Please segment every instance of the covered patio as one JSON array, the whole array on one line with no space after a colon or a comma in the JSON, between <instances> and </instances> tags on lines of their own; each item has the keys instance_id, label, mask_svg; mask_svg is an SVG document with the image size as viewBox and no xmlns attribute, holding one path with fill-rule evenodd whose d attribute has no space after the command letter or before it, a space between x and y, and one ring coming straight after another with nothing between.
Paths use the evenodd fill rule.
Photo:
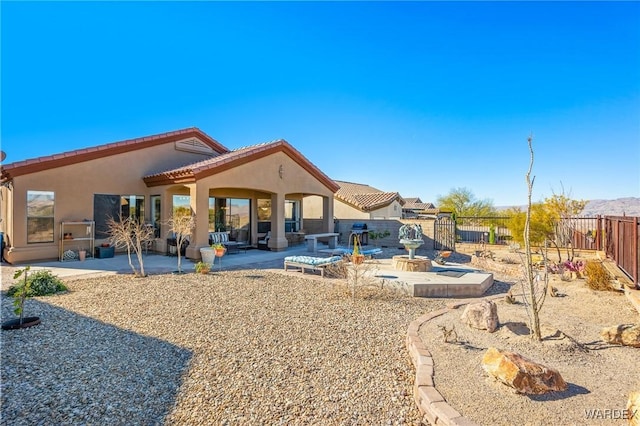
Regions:
<instances>
[{"instance_id":1,"label":"covered patio","mask_svg":"<svg viewBox=\"0 0 640 426\"><path fill-rule=\"evenodd\" d=\"M191 259L200 259L200 248L210 245L210 232L227 232L231 240L245 243L253 247L258 247L258 241L268 234L267 249L280 252L290 246L290 241L297 242L293 234L302 234L304 229L303 216L305 196L320 196L323 201L322 226L325 232L333 231L333 194L339 188L336 184L283 139L272 142L239 149L193 164L144 177L145 184L152 190L158 189L162 202L160 216L166 218L183 210L194 215L196 224L185 256ZM166 251L166 239L158 238L156 242L156 251ZM160 226L160 235L167 235L171 231L159 220Z\"/></svg>"}]
</instances>

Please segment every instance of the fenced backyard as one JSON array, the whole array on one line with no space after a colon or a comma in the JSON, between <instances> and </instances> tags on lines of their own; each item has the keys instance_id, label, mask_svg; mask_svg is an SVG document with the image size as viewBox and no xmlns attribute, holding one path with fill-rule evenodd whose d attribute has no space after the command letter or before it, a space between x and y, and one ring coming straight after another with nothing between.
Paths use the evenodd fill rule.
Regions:
<instances>
[{"instance_id":1,"label":"fenced backyard","mask_svg":"<svg viewBox=\"0 0 640 426\"><path fill-rule=\"evenodd\" d=\"M398 228L407 223L419 223L423 231L424 249L455 250L455 243L490 244L508 244L515 240L507 226L509 218L505 216L488 216L486 217L457 217L454 223L448 216L438 219L368 220L344 219L336 220L334 231L340 233L339 242L346 245L354 223L359 222L367 223L369 232L388 231L388 236L375 240L371 239L369 243L383 247L398 247ZM640 218L634 217L598 216L594 217L572 217L561 219L555 226L557 234L561 236L558 242L561 248L572 247L577 250L591 250L604 251L629 277L638 287L640 274L639 268L640 256L638 248L640 244L638 230ZM307 231L320 231L322 224L320 220L306 219L304 223Z\"/></svg>"},{"instance_id":2,"label":"fenced backyard","mask_svg":"<svg viewBox=\"0 0 640 426\"><path fill-rule=\"evenodd\" d=\"M640 244L639 235L640 218L636 217L597 216L595 217L575 217L563 218L555 225L558 235L562 235L561 246L565 247L570 246L578 250L593 250L604 251L633 281L638 287L640 274L639 268L640 260L640 254L638 248ZM456 242L473 243L508 244L513 238L507 226L508 216L490 216L488 217L457 217L456 222Z\"/></svg>"}]
</instances>

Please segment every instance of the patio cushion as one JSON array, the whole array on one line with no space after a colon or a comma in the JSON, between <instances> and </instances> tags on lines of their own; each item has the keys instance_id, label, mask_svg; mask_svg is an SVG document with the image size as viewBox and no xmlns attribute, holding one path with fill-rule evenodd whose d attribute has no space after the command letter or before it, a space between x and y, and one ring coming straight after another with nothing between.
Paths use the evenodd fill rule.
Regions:
<instances>
[{"instance_id":1,"label":"patio cushion","mask_svg":"<svg viewBox=\"0 0 640 426\"><path fill-rule=\"evenodd\" d=\"M210 244L215 244L229 242L229 233L225 232L210 232L209 235L209 240Z\"/></svg>"}]
</instances>

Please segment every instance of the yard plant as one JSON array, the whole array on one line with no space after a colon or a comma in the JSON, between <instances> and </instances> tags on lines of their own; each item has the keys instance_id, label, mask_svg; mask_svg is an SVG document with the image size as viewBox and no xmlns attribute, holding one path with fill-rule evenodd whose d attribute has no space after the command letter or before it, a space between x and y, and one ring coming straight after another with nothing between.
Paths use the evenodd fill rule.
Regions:
<instances>
[{"instance_id":1,"label":"yard plant","mask_svg":"<svg viewBox=\"0 0 640 426\"><path fill-rule=\"evenodd\" d=\"M31 268L28 266L23 269L16 272L14 279L17 279L23 272L25 280L10 287L7 292L8 296L13 297L25 290L26 297L42 296L54 294L63 291L67 291L66 287L60 279L48 270L42 270L34 272L27 277L27 272Z\"/></svg>"}]
</instances>

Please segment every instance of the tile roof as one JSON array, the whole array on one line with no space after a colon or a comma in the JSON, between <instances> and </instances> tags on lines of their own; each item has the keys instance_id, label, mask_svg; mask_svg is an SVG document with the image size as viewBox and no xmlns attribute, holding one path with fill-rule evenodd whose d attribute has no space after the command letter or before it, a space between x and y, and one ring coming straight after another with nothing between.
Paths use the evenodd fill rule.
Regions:
<instances>
[{"instance_id":1,"label":"tile roof","mask_svg":"<svg viewBox=\"0 0 640 426\"><path fill-rule=\"evenodd\" d=\"M39 157L2 165L1 182L9 181L14 177L53 168L69 165L113 155L132 151L166 143L178 141L192 137L196 137L219 153L227 153L228 149L196 127L192 127L174 131L101 145L69 151L57 154Z\"/></svg>"},{"instance_id":2,"label":"tile roof","mask_svg":"<svg viewBox=\"0 0 640 426\"><path fill-rule=\"evenodd\" d=\"M406 203L403 207L403 210L424 210L436 208L435 207L433 203L424 203L419 199L421 198L405 198Z\"/></svg>"},{"instance_id":3,"label":"tile roof","mask_svg":"<svg viewBox=\"0 0 640 426\"><path fill-rule=\"evenodd\" d=\"M276 152L284 152L306 170L334 192L338 190L338 185L285 140L282 139L239 148L205 160L146 176L144 180L147 186L155 186L173 183L177 181L184 182L194 181L203 177L209 176L238 166L272 154Z\"/></svg>"},{"instance_id":4,"label":"tile roof","mask_svg":"<svg viewBox=\"0 0 640 426\"><path fill-rule=\"evenodd\" d=\"M394 201L399 201L401 205L405 202L398 192L384 192L378 189L365 184L361 184L341 181L335 181L340 187L335 194L336 198L363 211L369 211L384 207L390 204Z\"/></svg>"}]
</instances>

